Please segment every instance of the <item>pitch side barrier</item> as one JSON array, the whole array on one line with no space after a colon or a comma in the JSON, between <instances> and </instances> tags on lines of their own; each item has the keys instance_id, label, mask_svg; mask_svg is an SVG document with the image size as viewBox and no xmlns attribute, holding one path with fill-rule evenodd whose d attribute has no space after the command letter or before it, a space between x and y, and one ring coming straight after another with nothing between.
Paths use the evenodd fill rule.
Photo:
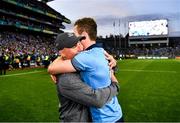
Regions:
<instances>
[{"instance_id":1,"label":"pitch side barrier","mask_svg":"<svg viewBox=\"0 0 180 123\"><path fill-rule=\"evenodd\" d=\"M136 58L139 59L170 59L167 57L154 57L144 56L140 56Z\"/></svg>"}]
</instances>

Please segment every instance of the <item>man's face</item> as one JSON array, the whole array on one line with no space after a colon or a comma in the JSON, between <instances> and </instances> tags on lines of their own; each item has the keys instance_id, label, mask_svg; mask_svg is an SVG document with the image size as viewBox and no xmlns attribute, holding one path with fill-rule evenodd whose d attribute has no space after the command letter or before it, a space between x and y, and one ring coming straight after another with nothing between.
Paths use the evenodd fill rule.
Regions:
<instances>
[{"instance_id":1,"label":"man's face","mask_svg":"<svg viewBox=\"0 0 180 123\"><path fill-rule=\"evenodd\" d=\"M85 36L86 38L86 36L82 34L82 35L78 33L77 29L77 25L75 26L74 26L73 30L74 34L78 37L81 36ZM86 39L85 39L81 41L81 43L83 47L83 49L84 49L86 41ZM84 33L84 32L83 31L83 33Z\"/></svg>"},{"instance_id":2,"label":"man's face","mask_svg":"<svg viewBox=\"0 0 180 123\"><path fill-rule=\"evenodd\" d=\"M83 48L81 44L79 42L77 45L72 48L64 48L64 49L60 51L61 56L66 59L71 59L76 55L83 50Z\"/></svg>"}]
</instances>

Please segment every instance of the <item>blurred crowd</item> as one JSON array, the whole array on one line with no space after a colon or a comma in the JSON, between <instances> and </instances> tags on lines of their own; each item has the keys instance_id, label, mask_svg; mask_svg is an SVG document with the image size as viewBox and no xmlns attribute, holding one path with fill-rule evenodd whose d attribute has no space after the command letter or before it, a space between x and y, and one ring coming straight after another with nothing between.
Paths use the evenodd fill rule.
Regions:
<instances>
[{"instance_id":1,"label":"blurred crowd","mask_svg":"<svg viewBox=\"0 0 180 123\"><path fill-rule=\"evenodd\" d=\"M28 67L36 67L41 66L48 67L48 66L58 55L58 50L55 48L54 39L53 37L47 37L36 35L25 34L14 32L9 32L3 31L5 32L0 32L0 70L5 69L15 69ZM163 57L174 58L177 56L180 56L180 44L177 44L176 47L167 47L157 48L153 47L149 48L139 48L135 47L119 50L118 49L119 52L114 56L118 59L123 57L121 56L123 56L127 58L126 56L131 56L135 58L139 56ZM109 51L109 53L113 53L114 52ZM0 74L2 74L2 71L0 71Z\"/></svg>"},{"instance_id":2,"label":"blurred crowd","mask_svg":"<svg viewBox=\"0 0 180 123\"><path fill-rule=\"evenodd\" d=\"M51 61L52 61L57 57L58 53L56 49L54 47L54 39L41 36L36 35L36 36L31 35L27 35L18 33L10 32L1 32L0 35L0 55L2 60L0 62L1 66L5 67L6 69L10 69L23 68L33 66L43 66L47 67Z\"/></svg>"},{"instance_id":3,"label":"blurred crowd","mask_svg":"<svg viewBox=\"0 0 180 123\"><path fill-rule=\"evenodd\" d=\"M169 47L155 48L151 47L153 48L131 48L126 51L128 55L129 54L134 54L136 56L147 56L158 57L162 57L175 58L176 56L180 56L180 45L175 46L177 47Z\"/></svg>"}]
</instances>

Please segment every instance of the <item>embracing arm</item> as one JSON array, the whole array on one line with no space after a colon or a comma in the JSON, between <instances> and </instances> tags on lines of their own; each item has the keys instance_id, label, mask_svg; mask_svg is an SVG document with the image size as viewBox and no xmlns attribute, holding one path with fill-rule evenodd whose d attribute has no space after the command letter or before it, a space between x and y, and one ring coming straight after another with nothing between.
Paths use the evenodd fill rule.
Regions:
<instances>
[{"instance_id":1,"label":"embracing arm","mask_svg":"<svg viewBox=\"0 0 180 123\"><path fill-rule=\"evenodd\" d=\"M57 83L59 93L65 97L78 103L88 106L94 106L99 108L103 106L105 104L112 99L112 97L116 96L118 93L119 89L117 83L114 83L114 82L109 86L105 88L101 89L99 89L95 90L91 88L91 87L87 85L81 80L79 75L75 73L67 73L69 74L64 74L59 76L58 79L58 85Z\"/></svg>"},{"instance_id":2,"label":"embracing arm","mask_svg":"<svg viewBox=\"0 0 180 123\"><path fill-rule=\"evenodd\" d=\"M71 60L63 60L62 57L59 57L57 58L50 64L48 68L48 72L53 75L57 74L64 73L76 72L77 68L79 70L83 70L84 68L82 61L83 61L81 57L79 57L75 59L74 58L71 62ZM115 67L117 63L115 59L114 59L112 55L109 55L105 50L104 53L107 60L109 60L109 64L110 68ZM75 63L72 66L72 61ZM76 68L76 69L74 68L75 66Z\"/></svg>"},{"instance_id":3,"label":"embracing arm","mask_svg":"<svg viewBox=\"0 0 180 123\"><path fill-rule=\"evenodd\" d=\"M48 68L48 72L53 75L62 73L75 72L76 71L71 62L71 60L63 60L61 59L63 58L59 57L57 58L50 64Z\"/></svg>"},{"instance_id":4,"label":"embracing arm","mask_svg":"<svg viewBox=\"0 0 180 123\"><path fill-rule=\"evenodd\" d=\"M112 55L111 55L104 50L104 52L105 58L109 61L109 65L111 69L117 65L117 62Z\"/></svg>"}]
</instances>

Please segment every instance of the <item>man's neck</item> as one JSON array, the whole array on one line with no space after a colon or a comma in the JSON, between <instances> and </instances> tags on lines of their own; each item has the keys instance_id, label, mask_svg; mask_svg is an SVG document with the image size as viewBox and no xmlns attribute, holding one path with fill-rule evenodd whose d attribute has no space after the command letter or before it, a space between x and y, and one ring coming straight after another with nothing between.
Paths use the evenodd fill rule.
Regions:
<instances>
[{"instance_id":1,"label":"man's neck","mask_svg":"<svg viewBox=\"0 0 180 123\"><path fill-rule=\"evenodd\" d=\"M84 47L84 49L86 49L92 45L96 43L96 41L89 41Z\"/></svg>"}]
</instances>

